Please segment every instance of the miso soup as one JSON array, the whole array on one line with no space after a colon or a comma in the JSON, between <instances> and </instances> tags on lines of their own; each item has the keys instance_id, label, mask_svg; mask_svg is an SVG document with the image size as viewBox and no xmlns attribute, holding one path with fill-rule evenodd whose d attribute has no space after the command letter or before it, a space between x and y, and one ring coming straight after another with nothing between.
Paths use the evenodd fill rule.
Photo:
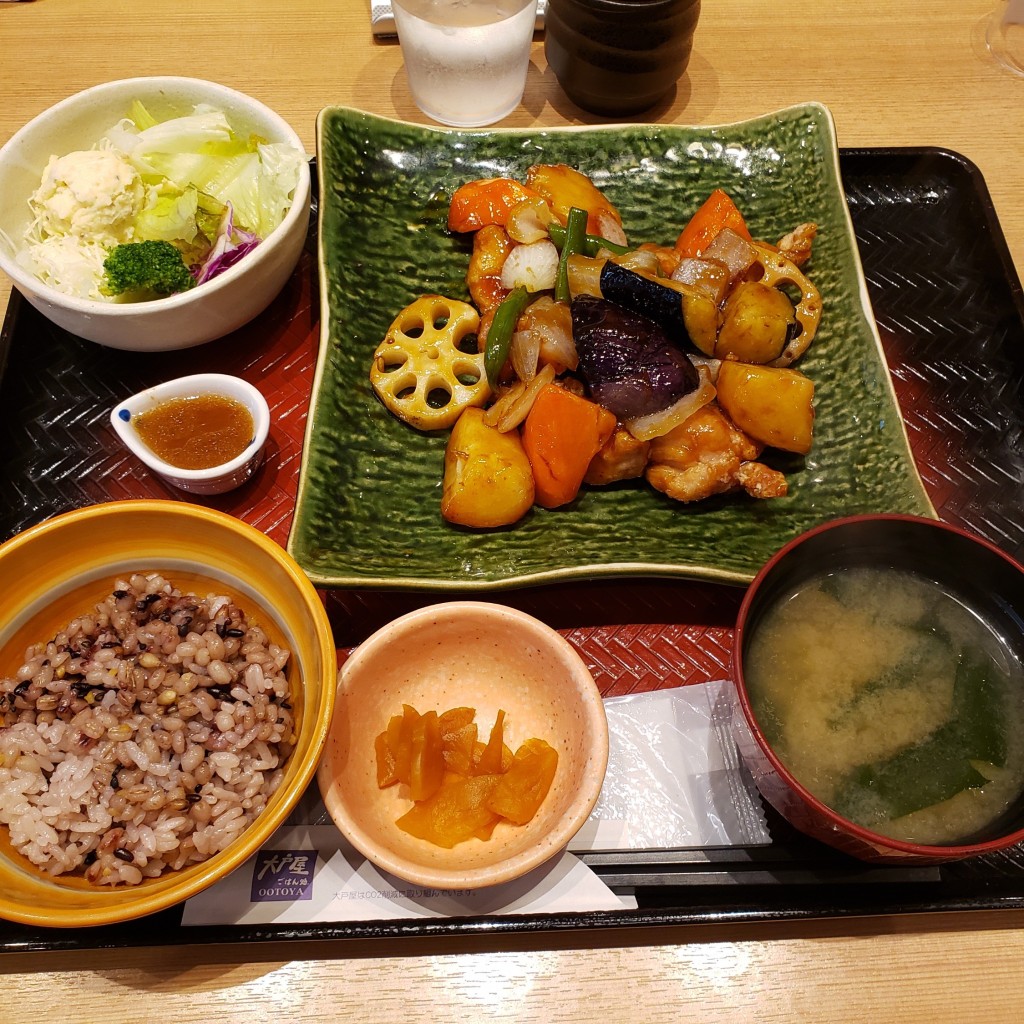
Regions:
<instances>
[{"instance_id":1,"label":"miso soup","mask_svg":"<svg viewBox=\"0 0 1024 1024\"><path fill-rule=\"evenodd\" d=\"M758 625L745 654L745 674L752 707L762 730L792 774L816 797L852 821L895 839L931 845L950 844L970 839L999 817L1024 789L1024 681L1019 660L996 631L961 602L931 582L899 570L849 568L814 578L781 598Z\"/></svg>"}]
</instances>

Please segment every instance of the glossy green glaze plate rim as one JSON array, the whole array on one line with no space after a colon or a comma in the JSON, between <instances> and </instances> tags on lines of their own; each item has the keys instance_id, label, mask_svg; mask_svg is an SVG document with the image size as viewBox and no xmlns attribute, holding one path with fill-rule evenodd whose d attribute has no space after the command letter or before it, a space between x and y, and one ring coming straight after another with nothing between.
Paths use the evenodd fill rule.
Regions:
<instances>
[{"instance_id":1,"label":"glossy green glaze plate rim","mask_svg":"<svg viewBox=\"0 0 1024 1024\"><path fill-rule=\"evenodd\" d=\"M809 102L734 124L711 126L641 125L460 131L395 121L346 107L327 107L317 117L321 334L288 550L318 587L443 591L486 591L601 577L681 577L744 585L786 541L827 519L859 513L898 512L936 517L915 465L876 327L841 181L834 125L827 107ZM756 236L774 240L803 220L815 220L821 228L807 272L821 289L825 308L822 329L799 366L816 381L816 445L806 460L777 459L790 481L789 497L760 502L733 494L684 507L639 482L584 491L572 506L552 511L535 508L521 522L503 530L471 531L445 524L439 513L445 434L422 434L395 420L377 400L367 380L371 354L399 309L423 293L436 292L464 300L468 244L444 226L450 192L464 180L505 173L520 176L534 162L569 162L592 176L618 206L631 239L669 242L704 196L717 185L732 192Z\"/></svg>"}]
</instances>

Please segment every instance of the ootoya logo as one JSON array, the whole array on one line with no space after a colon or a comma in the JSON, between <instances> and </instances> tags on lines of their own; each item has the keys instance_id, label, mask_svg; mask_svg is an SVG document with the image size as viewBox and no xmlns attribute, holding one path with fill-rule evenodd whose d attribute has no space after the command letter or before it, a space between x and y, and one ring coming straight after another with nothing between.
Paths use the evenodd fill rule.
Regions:
<instances>
[{"instance_id":1,"label":"ootoya logo","mask_svg":"<svg viewBox=\"0 0 1024 1024\"><path fill-rule=\"evenodd\" d=\"M313 893L313 883L317 854L315 850L260 850L257 854L251 888L251 902L311 900Z\"/></svg>"}]
</instances>

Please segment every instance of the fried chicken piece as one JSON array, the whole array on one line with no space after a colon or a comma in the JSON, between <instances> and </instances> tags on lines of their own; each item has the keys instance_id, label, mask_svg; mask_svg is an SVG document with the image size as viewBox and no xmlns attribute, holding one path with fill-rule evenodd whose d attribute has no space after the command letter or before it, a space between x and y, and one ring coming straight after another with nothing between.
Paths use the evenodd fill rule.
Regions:
<instances>
[{"instance_id":1,"label":"fried chicken piece","mask_svg":"<svg viewBox=\"0 0 1024 1024\"><path fill-rule=\"evenodd\" d=\"M762 446L738 430L713 401L667 434L652 441L649 463L645 475L651 485L673 499L686 503L702 500L713 495L742 490L757 499L786 496L788 487L783 474L755 460L762 450Z\"/></svg>"},{"instance_id":2,"label":"fried chicken piece","mask_svg":"<svg viewBox=\"0 0 1024 1024\"><path fill-rule=\"evenodd\" d=\"M466 281L472 300L482 315L497 307L508 294L508 290L501 285L501 273L505 260L515 244L500 225L486 225L474 233L472 251L467 270Z\"/></svg>"},{"instance_id":3,"label":"fried chicken piece","mask_svg":"<svg viewBox=\"0 0 1024 1024\"><path fill-rule=\"evenodd\" d=\"M799 267L806 263L810 258L812 245L818 230L817 223L809 222L799 225L780 239L776 247L781 254Z\"/></svg>"},{"instance_id":4,"label":"fried chicken piece","mask_svg":"<svg viewBox=\"0 0 1024 1024\"><path fill-rule=\"evenodd\" d=\"M619 424L604 446L592 459L586 473L585 482L590 485L601 486L619 481L643 476L648 459L650 442L638 440L627 430Z\"/></svg>"}]
</instances>

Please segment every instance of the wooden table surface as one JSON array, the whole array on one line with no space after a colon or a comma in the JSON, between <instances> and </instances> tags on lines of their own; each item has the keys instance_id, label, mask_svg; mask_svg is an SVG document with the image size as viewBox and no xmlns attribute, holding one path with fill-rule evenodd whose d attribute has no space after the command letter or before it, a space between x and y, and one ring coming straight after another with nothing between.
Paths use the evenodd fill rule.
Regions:
<instances>
[{"instance_id":1,"label":"wooden table surface","mask_svg":"<svg viewBox=\"0 0 1024 1024\"><path fill-rule=\"evenodd\" d=\"M1008 911L765 926L708 926L613 933L375 943L176 948L65 954L4 954L0 1021L53 1018L96 1022L318 1020L390 1021L523 1020L872 1022L898 1013L904 1021L1018 1020L1024 989L1024 914ZM638 120L696 124L725 123L802 101L819 100L832 108L841 146L934 145L958 151L976 163L987 181L1019 274L1024 268L1024 205L1020 198L1024 113L1024 81L999 68L985 56L981 24L996 0L945 0L895 4L890 0L788 0L705 0L689 68L671 99ZM411 103L397 43L372 41L367 0L179 0L168 6L114 0L32 0L0 3L0 144L32 116L71 92L108 80L146 74L183 74L214 79L259 97L289 119L312 153L316 112L325 105L342 104L429 124ZM503 124L517 128L598 122L563 98L536 39L524 102ZM5 308L10 285L0 281L0 309Z\"/></svg>"}]
</instances>

